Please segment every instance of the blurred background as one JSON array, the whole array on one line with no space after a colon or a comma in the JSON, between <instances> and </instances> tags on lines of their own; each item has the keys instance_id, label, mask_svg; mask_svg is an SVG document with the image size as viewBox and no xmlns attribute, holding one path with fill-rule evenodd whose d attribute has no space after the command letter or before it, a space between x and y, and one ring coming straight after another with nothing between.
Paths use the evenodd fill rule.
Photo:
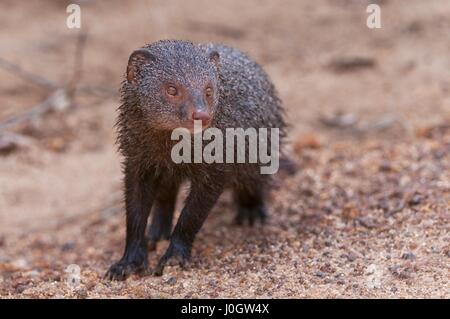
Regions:
<instances>
[{"instance_id":1,"label":"blurred background","mask_svg":"<svg viewBox=\"0 0 450 319\"><path fill-rule=\"evenodd\" d=\"M448 170L448 128L450 120L450 2L446 0L321 0L317 1L299 0L273 1L266 0L188 1L157 0L109 1L81 1L81 29L68 29L66 25L68 1L58 0L22 1L0 0L0 240L4 255L14 259L20 250L8 238L16 238L25 248L33 239L44 245L57 242L72 251L75 244L66 237L84 235L77 226L90 216L117 216L116 234L106 261L99 265L99 271L119 255L123 233L121 199L121 179L120 158L116 151L113 126L119 102L117 92L124 74L129 54L138 47L162 39L185 39L197 42L220 42L239 48L261 63L272 79L282 99L290 126L288 150L306 171L306 180L316 174L333 179L333 172L325 172L325 167L334 160L338 163L336 170L351 171L356 165L344 156L352 153L356 158L380 149L376 166L392 173L390 156L395 145L407 146L416 143L432 143L422 150L424 154L435 147L442 153L434 171L442 180L438 201L447 208L443 225L448 225ZM289 202L302 202L305 196L318 196L313 206L290 208L312 216L322 209L316 207L326 199L317 192L309 195L297 192L300 182L296 178L276 196L291 196ZM370 2L380 4L382 29L368 29L366 7ZM408 149L397 165L414 165L421 151ZM352 208L345 208L348 198L335 208L340 213L353 213ZM350 187L355 194L366 192L368 185ZM19 260L17 267L31 268L32 261ZM440 132L439 146L434 146L436 132ZM71 225L71 232L60 232L66 224ZM391 180L398 181L402 176L390 176ZM307 166L317 161L322 167ZM332 191L327 194L331 197L340 195ZM56 232L59 239L48 235ZM433 163L426 158L425 166ZM280 204L279 211L288 209ZM358 179L367 181L368 175Z\"/></svg>"}]
</instances>

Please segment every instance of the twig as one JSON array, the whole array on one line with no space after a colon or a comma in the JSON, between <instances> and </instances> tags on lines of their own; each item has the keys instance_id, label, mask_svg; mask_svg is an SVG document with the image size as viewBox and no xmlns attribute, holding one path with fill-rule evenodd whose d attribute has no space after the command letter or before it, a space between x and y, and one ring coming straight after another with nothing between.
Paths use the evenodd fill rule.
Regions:
<instances>
[{"instance_id":1,"label":"twig","mask_svg":"<svg viewBox=\"0 0 450 319\"><path fill-rule=\"evenodd\" d=\"M108 87L96 86L80 86L77 90L77 94L82 94L95 96L106 97L112 97L117 95L118 94L116 90Z\"/></svg>"},{"instance_id":2,"label":"twig","mask_svg":"<svg viewBox=\"0 0 450 319\"><path fill-rule=\"evenodd\" d=\"M76 49L75 51L74 66L73 74L66 87L66 91L69 98L73 99L82 76L83 66L83 54L87 39L87 35L84 31L78 34Z\"/></svg>"},{"instance_id":3,"label":"twig","mask_svg":"<svg viewBox=\"0 0 450 319\"><path fill-rule=\"evenodd\" d=\"M19 147L26 147L31 145L32 144L31 139L25 136L19 134L8 132L4 132L0 134L0 155L3 155L11 153Z\"/></svg>"},{"instance_id":4,"label":"twig","mask_svg":"<svg viewBox=\"0 0 450 319\"><path fill-rule=\"evenodd\" d=\"M0 131L11 127L25 121L35 119L49 111L54 110L62 110L67 108L73 104L73 100L77 92L83 93L89 95L93 95L108 96L112 95L112 91L106 88L85 86L77 88L82 76L83 64L83 55L87 39L87 34L83 32L78 35L74 59L73 75L65 86L60 86L47 79L24 70L20 66L0 58L0 66L10 72L28 81L30 81L53 91L53 93L44 101L32 107L30 110L16 116L11 117L5 121L0 122Z\"/></svg>"},{"instance_id":5,"label":"twig","mask_svg":"<svg viewBox=\"0 0 450 319\"><path fill-rule=\"evenodd\" d=\"M33 107L28 111L20 114L16 116L13 116L8 119L0 124L0 131L11 127L27 120L31 120L35 119L49 111L53 109L61 109L65 108L68 103L67 96L63 89L58 89L44 101L38 104Z\"/></svg>"},{"instance_id":6,"label":"twig","mask_svg":"<svg viewBox=\"0 0 450 319\"><path fill-rule=\"evenodd\" d=\"M53 82L41 76L34 74L23 69L18 65L4 59L0 57L0 68L1 68L25 80L47 89L55 89L59 86Z\"/></svg>"},{"instance_id":7,"label":"twig","mask_svg":"<svg viewBox=\"0 0 450 319\"><path fill-rule=\"evenodd\" d=\"M10 73L19 77L26 81L31 82L34 84L50 90L54 90L62 87L54 82L43 77L33 73L25 70L18 65L10 61L8 61L0 57L0 68ZM108 97L116 95L118 93L113 89L108 87L98 86L84 85L77 88L77 93L88 95L93 95L97 96ZM80 62L76 62L76 64L80 65ZM81 74L76 77L80 78ZM74 77L72 77L72 82Z\"/></svg>"}]
</instances>

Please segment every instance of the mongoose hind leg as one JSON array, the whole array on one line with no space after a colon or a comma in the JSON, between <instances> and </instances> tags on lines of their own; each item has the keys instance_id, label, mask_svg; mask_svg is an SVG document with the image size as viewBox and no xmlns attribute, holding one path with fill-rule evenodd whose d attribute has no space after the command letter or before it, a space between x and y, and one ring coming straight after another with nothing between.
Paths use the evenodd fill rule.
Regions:
<instances>
[{"instance_id":1,"label":"mongoose hind leg","mask_svg":"<svg viewBox=\"0 0 450 319\"><path fill-rule=\"evenodd\" d=\"M172 227L172 223L178 189L178 185L173 182L169 182L164 185L162 185L158 191L158 195L155 201L155 204L152 212L151 223L148 229L148 251L155 251L158 241L162 240L166 240L170 238Z\"/></svg>"},{"instance_id":2,"label":"mongoose hind leg","mask_svg":"<svg viewBox=\"0 0 450 319\"><path fill-rule=\"evenodd\" d=\"M260 188L256 187L250 187L236 187L234 191L235 199L237 203L237 213L233 222L237 225L243 225L247 222L250 227L254 225L255 221L259 220L263 224L267 221L268 215L264 199L264 193Z\"/></svg>"}]
</instances>

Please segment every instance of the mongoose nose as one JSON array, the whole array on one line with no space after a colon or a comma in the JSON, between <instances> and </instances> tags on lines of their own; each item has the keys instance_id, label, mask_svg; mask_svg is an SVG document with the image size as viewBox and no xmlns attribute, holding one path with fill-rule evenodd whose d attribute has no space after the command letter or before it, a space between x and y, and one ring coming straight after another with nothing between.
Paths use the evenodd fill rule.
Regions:
<instances>
[{"instance_id":1,"label":"mongoose nose","mask_svg":"<svg viewBox=\"0 0 450 319\"><path fill-rule=\"evenodd\" d=\"M192 114L192 119L195 120L201 120L202 122L202 124L207 124L209 122L210 118L210 114L204 111L197 111Z\"/></svg>"}]
</instances>

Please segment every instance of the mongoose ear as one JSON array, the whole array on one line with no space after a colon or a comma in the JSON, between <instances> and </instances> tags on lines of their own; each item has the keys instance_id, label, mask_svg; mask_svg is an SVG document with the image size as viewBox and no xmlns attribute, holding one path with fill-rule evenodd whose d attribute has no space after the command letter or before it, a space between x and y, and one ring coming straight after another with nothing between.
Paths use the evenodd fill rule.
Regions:
<instances>
[{"instance_id":1,"label":"mongoose ear","mask_svg":"<svg viewBox=\"0 0 450 319\"><path fill-rule=\"evenodd\" d=\"M209 54L209 60L215 64L218 69L219 67L220 56L219 53L217 51L211 51Z\"/></svg>"},{"instance_id":2,"label":"mongoose ear","mask_svg":"<svg viewBox=\"0 0 450 319\"><path fill-rule=\"evenodd\" d=\"M136 75L139 69L142 65L148 64L155 61L156 59L154 55L147 50L145 49L138 49L131 54L129 58L127 69L127 79L128 83L132 84L136 84L137 82Z\"/></svg>"}]
</instances>

